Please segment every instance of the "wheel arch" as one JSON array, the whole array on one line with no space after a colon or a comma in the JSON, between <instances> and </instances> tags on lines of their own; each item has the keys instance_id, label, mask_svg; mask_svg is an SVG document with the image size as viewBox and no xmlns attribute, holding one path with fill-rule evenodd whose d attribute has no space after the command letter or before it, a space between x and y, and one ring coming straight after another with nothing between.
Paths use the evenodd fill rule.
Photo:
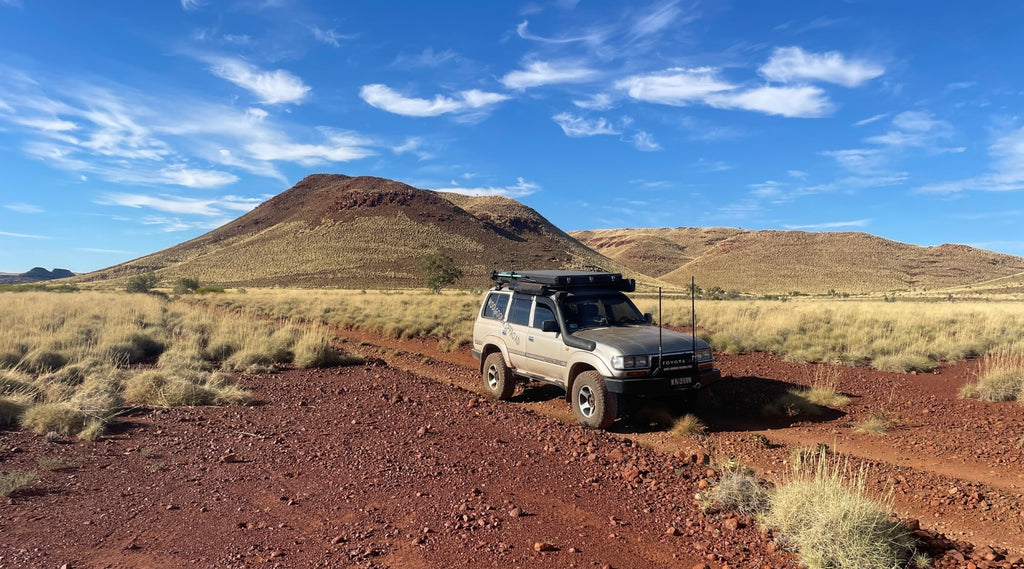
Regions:
<instances>
[{"instance_id":1,"label":"wheel arch","mask_svg":"<svg viewBox=\"0 0 1024 569\"><path fill-rule=\"evenodd\" d=\"M589 363L580 361L571 365L566 383L566 392L565 397L566 401L571 403L573 386L578 376L583 373L589 371L598 371L594 366Z\"/></svg>"},{"instance_id":2,"label":"wheel arch","mask_svg":"<svg viewBox=\"0 0 1024 569\"><path fill-rule=\"evenodd\" d=\"M478 372L483 373L485 362L488 356L496 352L500 352L507 366L511 368L510 361L506 352L500 345L492 343L488 343L481 349L481 353Z\"/></svg>"}]
</instances>

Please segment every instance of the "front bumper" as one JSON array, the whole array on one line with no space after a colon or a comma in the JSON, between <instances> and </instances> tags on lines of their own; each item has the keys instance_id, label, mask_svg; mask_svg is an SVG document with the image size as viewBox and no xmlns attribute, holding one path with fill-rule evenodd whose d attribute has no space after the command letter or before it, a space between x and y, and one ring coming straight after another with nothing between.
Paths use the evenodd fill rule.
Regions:
<instances>
[{"instance_id":1,"label":"front bumper","mask_svg":"<svg viewBox=\"0 0 1024 569\"><path fill-rule=\"evenodd\" d=\"M655 377L622 379L612 378L604 378L605 384L609 392L625 395L660 395L683 392L694 391L704 388L711 384L721 380L721 370L713 369L701 371L699 375L685 375L670 377Z\"/></svg>"}]
</instances>

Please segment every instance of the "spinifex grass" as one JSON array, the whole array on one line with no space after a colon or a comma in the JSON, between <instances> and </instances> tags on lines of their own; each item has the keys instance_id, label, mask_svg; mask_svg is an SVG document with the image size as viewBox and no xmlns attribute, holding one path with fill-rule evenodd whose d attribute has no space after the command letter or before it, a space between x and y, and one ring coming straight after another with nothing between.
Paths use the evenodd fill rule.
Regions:
<instances>
[{"instance_id":1,"label":"spinifex grass","mask_svg":"<svg viewBox=\"0 0 1024 569\"><path fill-rule=\"evenodd\" d=\"M331 346L331 336L324 326L292 322L281 323L237 313L171 302L153 296L94 292L60 294L31 292L23 293L0 293L0 358L0 425L18 424L38 432L95 439L126 405L247 404L252 396L235 385L230 375L216 371L269 371L281 363L313 367L347 362Z\"/></svg>"}]
</instances>

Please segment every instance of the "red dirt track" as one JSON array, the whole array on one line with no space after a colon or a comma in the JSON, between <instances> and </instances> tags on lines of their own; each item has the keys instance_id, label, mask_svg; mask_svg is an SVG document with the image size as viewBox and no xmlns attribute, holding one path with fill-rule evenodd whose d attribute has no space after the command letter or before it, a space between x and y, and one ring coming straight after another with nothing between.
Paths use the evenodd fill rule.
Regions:
<instances>
[{"instance_id":1,"label":"red dirt track","mask_svg":"<svg viewBox=\"0 0 1024 569\"><path fill-rule=\"evenodd\" d=\"M792 364L761 354L719 357L724 379L714 411L697 411L711 431L706 441L669 435L663 413L638 406L606 434L577 426L556 389L533 386L520 390L512 402L493 402L475 394L477 375L467 351L440 354L432 342L388 340L371 334L341 332L347 347L369 357L367 365L323 370L295 370L240 378L260 402L252 407L145 409L125 416L118 431L98 442L55 441L26 432L0 432L0 470L38 470L39 483L12 496L0 510L0 567L265 567L654 567L798 567L797 557L777 550L770 535L750 521L698 510L693 496L715 480L711 463L731 456L773 481L784 474L792 447L821 444L869 463L873 490L893 489L896 513L921 527L920 533L937 567L1023 567L1024 539L1024 405L959 400L958 387L974 378L970 361L919 376L842 368L839 389L853 396L852 404L816 417L764 418L759 410L776 395L811 381L814 366ZM883 435L858 434L852 427L873 414L887 416L893 427Z\"/></svg>"}]
</instances>

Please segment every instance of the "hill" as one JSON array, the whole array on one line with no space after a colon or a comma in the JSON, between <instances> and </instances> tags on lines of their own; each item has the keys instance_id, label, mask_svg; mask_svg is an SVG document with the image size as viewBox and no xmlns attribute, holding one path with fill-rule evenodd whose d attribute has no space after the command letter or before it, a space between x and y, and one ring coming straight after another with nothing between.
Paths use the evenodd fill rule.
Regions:
<instances>
[{"instance_id":1,"label":"hill","mask_svg":"<svg viewBox=\"0 0 1024 569\"><path fill-rule=\"evenodd\" d=\"M1024 259L961 245L919 246L901 243L858 232L753 231L729 228L664 228L579 231L571 234L582 243L623 264L669 283L685 286L693 276L704 289L713 287L753 294L776 294L794 292L822 294L830 291L856 293L871 292L961 290L1000 292L1021 292L1024 288Z\"/></svg>"},{"instance_id":2,"label":"hill","mask_svg":"<svg viewBox=\"0 0 1024 569\"><path fill-rule=\"evenodd\" d=\"M4 273L0 273L0 284L23 284L67 278L75 276L75 274L66 269L56 268L51 271L41 267L35 267L26 272L18 274Z\"/></svg>"},{"instance_id":3,"label":"hill","mask_svg":"<svg viewBox=\"0 0 1024 569\"><path fill-rule=\"evenodd\" d=\"M633 271L585 247L530 208L514 200L502 197L474 197L423 190L383 178L314 174L228 224L179 245L87 275L82 280L121 280L151 270L164 280L182 277L197 278L204 284L231 286L333 286L357 288L422 287L418 263L427 255L440 251L452 256L465 274L458 286L485 286L490 269L529 268L579 268L597 266L633 275Z\"/></svg>"}]
</instances>

